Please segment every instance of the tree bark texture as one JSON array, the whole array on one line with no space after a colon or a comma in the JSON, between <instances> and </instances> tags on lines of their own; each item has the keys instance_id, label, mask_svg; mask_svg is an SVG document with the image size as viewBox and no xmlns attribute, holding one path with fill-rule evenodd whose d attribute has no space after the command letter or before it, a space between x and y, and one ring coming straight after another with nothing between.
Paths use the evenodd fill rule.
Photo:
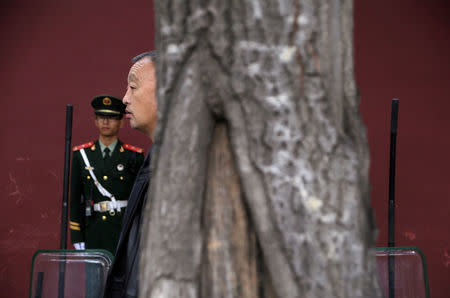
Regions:
<instances>
[{"instance_id":1,"label":"tree bark texture","mask_svg":"<svg viewBox=\"0 0 450 298\"><path fill-rule=\"evenodd\" d=\"M201 273L202 277L201 282L201 297L258 297L258 250L256 246L256 236L250 225L245 208L238 176L233 158L225 124L221 123L216 126L211 146L208 165L208 175L206 185L206 194L204 207L203 222L205 245Z\"/></svg>"},{"instance_id":2,"label":"tree bark texture","mask_svg":"<svg viewBox=\"0 0 450 298\"><path fill-rule=\"evenodd\" d=\"M375 270L375 230L369 200L368 169L369 161L367 140L359 111L353 64L353 2L349 0L248 0L170 0L155 1L156 43L160 57L157 63L159 117L152 163L154 176L150 188L143 231L140 278L140 297L380 297ZM229 137L232 157L226 151Z\"/></svg>"}]
</instances>

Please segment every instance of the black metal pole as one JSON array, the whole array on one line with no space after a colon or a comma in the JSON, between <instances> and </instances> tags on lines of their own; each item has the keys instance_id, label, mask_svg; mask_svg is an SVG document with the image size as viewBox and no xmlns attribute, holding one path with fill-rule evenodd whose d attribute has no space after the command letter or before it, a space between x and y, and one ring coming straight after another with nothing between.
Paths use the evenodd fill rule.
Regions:
<instances>
[{"instance_id":1,"label":"black metal pole","mask_svg":"<svg viewBox=\"0 0 450 298\"><path fill-rule=\"evenodd\" d=\"M65 250L67 247L67 233L68 211L69 178L70 164L71 145L72 127L72 122L73 106L69 104L66 107L66 119L65 142L64 172L63 189L62 211L61 214L61 230L60 249ZM66 258L64 254L63 255L60 262L59 270L58 291L58 298L64 298L65 276L65 262Z\"/></svg>"},{"instance_id":2,"label":"black metal pole","mask_svg":"<svg viewBox=\"0 0 450 298\"><path fill-rule=\"evenodd\" d=\"M63 192L62 208L61 219L61 236L60 249L67 249L67 233L68 211L68 204L69 182L70 161L71 149L72 124L73 105L68 104L66 108L66 119L65 142L65 146L64 169Z\"/></svg>"},{"instance_id":3,"label":"black metal pole","mask_svg":"<svg viewBox=\"0 0 450 298\"><path fill-rule=\"evenodd\" d=\"M398 121L399 99L394 98L392 101L391 116L390 146L390 155L389 178L389 193L388 216L388 247L395 247L395 177L396 155L396 142ZM388 265L389 287L389 298L395 298L395 261L394 256L389 250L388 259Z\"/></svg>"},{"instance_id":4,"label":"black metal pole","mask_svg":"<svg viewBox=\"0 0 450 298\"><path fill-rule=\"evenodd\" d=\"M44 277L44 272L38 272L36 284L35 293L34 298L42 298L43 281Z\"/></svg>"}]
</instances>

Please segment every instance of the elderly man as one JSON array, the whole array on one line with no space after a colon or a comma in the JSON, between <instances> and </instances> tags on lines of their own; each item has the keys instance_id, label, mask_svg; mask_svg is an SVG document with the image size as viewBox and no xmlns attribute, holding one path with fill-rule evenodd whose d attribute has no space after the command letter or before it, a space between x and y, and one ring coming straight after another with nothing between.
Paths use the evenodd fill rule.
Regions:
<instances>
[{"instance_id":1,"label":"elderly man","mask_svg":"<svg viewBox=\"0 0 450 298\"><path fill-rule=\"evenodd\" d=\"M149 150L143 165L139 171L129 198L128 206L124 217L119 241L116 252L114 261L107 280L104 297L110 298L123 297L129 298L138 296L138 277L140 234L142 218L142 212L147 196L147 192L151 175L149 167L151 156L151 150ZM156 52L146 52L132 59L133 64L130 69L128 76L128 81L126 93L123 98L123 102L126 106L126 118L130 120L130 126L142 132L152 139L157 120L156 81L155 70Z\"/></svg>"}]
</instances>

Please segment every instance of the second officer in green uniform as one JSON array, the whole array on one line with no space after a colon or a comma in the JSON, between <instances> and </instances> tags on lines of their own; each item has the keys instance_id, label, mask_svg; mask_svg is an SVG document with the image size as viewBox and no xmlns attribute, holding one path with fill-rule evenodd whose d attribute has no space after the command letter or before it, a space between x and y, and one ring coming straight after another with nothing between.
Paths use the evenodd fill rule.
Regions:
<instances>
[{"instance_id":1,"label":"second officer in green uniform","mask_svg":"<svg viewBox=\"0 0 450 298\"><path fill-rule=\"evenodd\" d=\"M102 95L94 98L91 103L96 115L95 124L99 131L99 139L94 142L90 142L73 147L70 194L70 222L71 240L76 249L105 249L114 254L120 233L122 220L130 193L137 173L144 160L143 149L131 145L122 143L118 138L118 133L124 122L123 115L125 111L125 106L120 99L109 95Z\"/></svg>"}]
</instances>

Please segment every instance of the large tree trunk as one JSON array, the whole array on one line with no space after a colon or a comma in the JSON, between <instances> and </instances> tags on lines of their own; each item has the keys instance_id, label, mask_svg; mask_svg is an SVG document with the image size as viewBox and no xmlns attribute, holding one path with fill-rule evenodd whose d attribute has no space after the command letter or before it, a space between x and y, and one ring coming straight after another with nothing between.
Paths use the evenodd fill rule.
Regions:
<instances>
[{"instance_id":1,"label":"large tree trunk","mask_svg":"<svg viewBox=\"0 0 450 298\"><path fill-rule=\"evenodd\" d=\"M381 297L376 280L374 247L375 235L368 195L368 149L365 129L360 118L354 76L352 47L353 5L352 0L277 0L230 1L220 0L155 1L155 14L157 22L156 42L160 57L157 63L159 118L152 164L154 174L149 194L151 199L147 205L143 233L140 275L140 297Z\"/></svg>"}]
</instances>

